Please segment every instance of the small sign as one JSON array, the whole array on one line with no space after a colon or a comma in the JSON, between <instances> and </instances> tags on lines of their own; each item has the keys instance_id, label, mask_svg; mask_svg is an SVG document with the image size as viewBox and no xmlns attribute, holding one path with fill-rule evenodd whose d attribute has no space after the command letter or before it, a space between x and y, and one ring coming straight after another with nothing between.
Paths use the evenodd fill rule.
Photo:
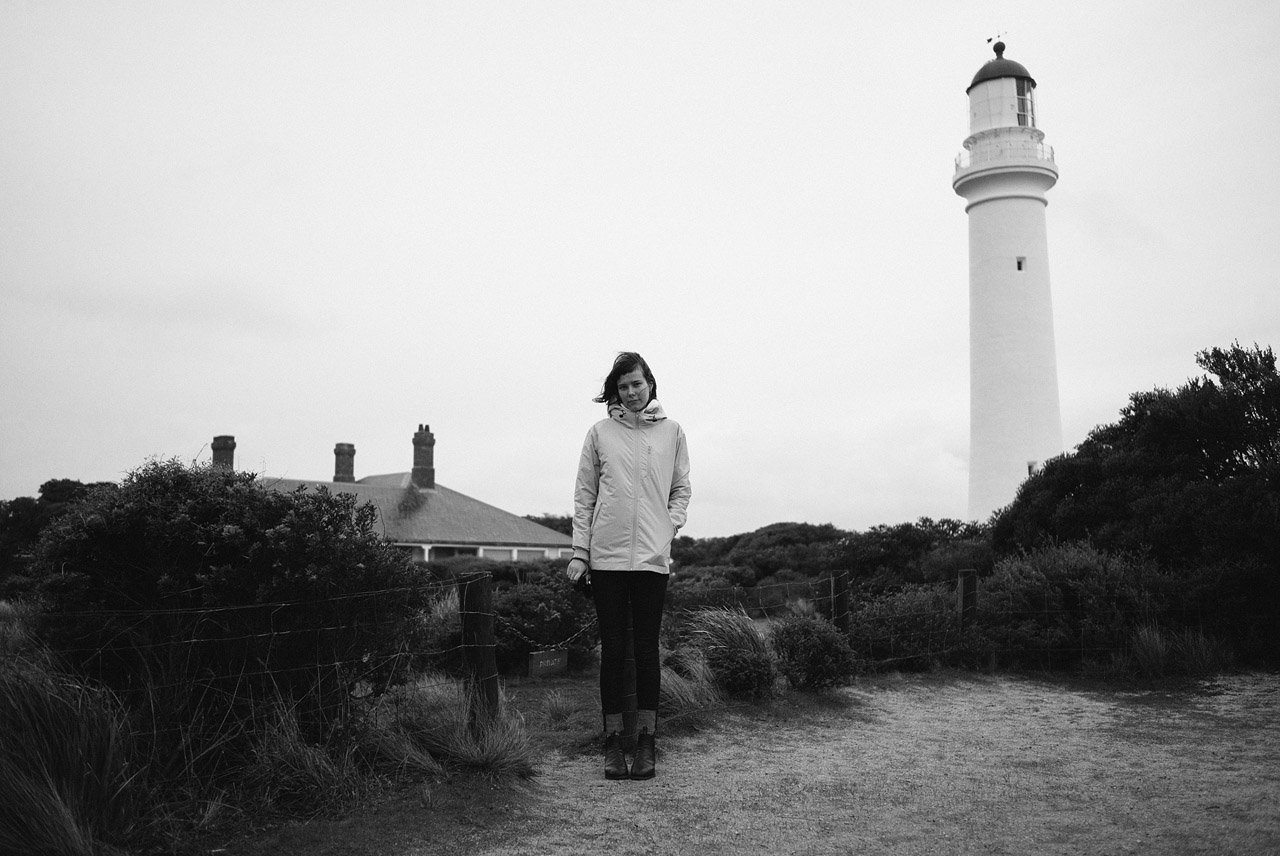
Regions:
<instances>
[{"instance_id":1,"label":"small sign","mask_svg":"<svg viewBox=\"0 0 1280 856\"><path fill-rule=\"evenodd\" d=\"M562 673L567 670L567 650L552 650L550 651L534 652L529 655L529 667L528 671L529 677L533 678Z\"/></svg>"}]
</instances>

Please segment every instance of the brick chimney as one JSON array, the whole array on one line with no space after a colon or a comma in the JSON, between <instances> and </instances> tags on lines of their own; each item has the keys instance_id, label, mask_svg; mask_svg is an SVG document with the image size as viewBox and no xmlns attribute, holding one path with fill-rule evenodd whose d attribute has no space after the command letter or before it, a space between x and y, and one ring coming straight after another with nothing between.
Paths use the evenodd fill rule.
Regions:
<instances>
[{"instance_id":1,"label":"brick chimney","mask_svg":"<svg viewBox=\"0 0 1280 856\"><path fill-rule=\"evenodd\" d=\"M414 452L414 461L411 476L411 482L413 486L422 489L433 489L435 485L435 471L433 463L435 438L429 429L429 425L420 425L413 438Z\"/></svg>"},{"instance_id":2,"label":"brick chimney","mask_svg":"<svg viewBox=\"0 0 1280 856\"><path fill-rule=\"evenodd\" d=\"M334 448L335 462L335 471L333 481L337 483L354 483L354 468L355 446L349 443L337 443Z\"/></svg>"},{"instance_id":3,"label":"brick chimney","mask_svg":"<svg viewBox=\"0 0 1280 856\"><path fill-rule=\"evenodd\" d=\"M234 436L228 435L214 436L212 443L212 467L230 471L234 470L234 452L236 445Z\"/></svg>"}]
</instances>

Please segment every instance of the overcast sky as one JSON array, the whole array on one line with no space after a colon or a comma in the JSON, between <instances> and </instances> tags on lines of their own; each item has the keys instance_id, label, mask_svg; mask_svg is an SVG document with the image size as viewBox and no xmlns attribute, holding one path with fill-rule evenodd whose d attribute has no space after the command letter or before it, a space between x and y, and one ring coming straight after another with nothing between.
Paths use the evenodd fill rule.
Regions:
<instances>
[{"instance_id":1,"label":"overcast sky","mask_svg":"<svg viewBox=\"0 0 1280 856\"><path fill-rule=\"evenodd\" d=\"M1047 212L1064 438L1070 450L1096 425L1115 421L1131 392L1178 385L1198 373L1196 351L1237 341L1280 347L1280 97L1280 3L1260 2L553 2L0 2L0 498L35 494L48 479L117 480L152 457L207 461L213 435L235 435L237 467L272 476L331 479L335 442L356 444L356 476L409 470L416 425L431 424L439 483L518 514L569 513L576 460L587 427L605 413L592 400L617 350L639 350L654 368L665 410L686 428L694 470L688 536L728 535L787 520L852 528L966 514L968 437L967 220L950 180L968 128L966 89L998 34L1037 81L1038 117L1062 173Z\"/></svg>"}]
</instances>

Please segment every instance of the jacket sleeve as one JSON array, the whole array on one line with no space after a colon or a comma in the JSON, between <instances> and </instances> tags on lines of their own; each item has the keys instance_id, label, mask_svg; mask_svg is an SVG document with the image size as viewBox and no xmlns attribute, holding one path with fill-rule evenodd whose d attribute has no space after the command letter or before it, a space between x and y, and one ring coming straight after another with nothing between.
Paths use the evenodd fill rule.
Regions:
<instances>
[{"instance_id":1,"label":"jacket sleeve","mask_svg":"<svg viewBox=\"0 0 1280 856\"><path fill-rule=\"evenodd\" d=\"M574 557L590 562L591 528L599 487L600 463L596 440L596 432L594 428L586 436L581 453L575 483L573 529L573 551Z\"/></svg>"},{"instance_id":2,"label":"jacket sleeve","mask_svg":"<svg viewBox=\"0 0 1280 856\"><path fill-rule=\"evenodd\" d=\"M678 531L687 522L687 508L691 497L690 466L686 439L682 427L677 431L677 443L673 476L668 504L668 513L673 524Z\"/></svg>"}]
</instances>

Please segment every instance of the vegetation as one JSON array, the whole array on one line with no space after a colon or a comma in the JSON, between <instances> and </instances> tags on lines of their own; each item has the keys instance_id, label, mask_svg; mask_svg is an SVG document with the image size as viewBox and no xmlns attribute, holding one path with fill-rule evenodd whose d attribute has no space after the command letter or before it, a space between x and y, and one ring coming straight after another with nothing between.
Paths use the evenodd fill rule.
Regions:
<instances>
[{"instance_id":1,"label":"vegetation","mask_svg":"<svg viewBox=\"0 0 1280 856\"><path fill-rule=\"evenodd\" d=\"M291 799L327 801L350 797L382 762L370 715L378 698L413 676L422 618L434 591L411 565L375 531L372 507L357 508L349 495L312 492L279 493L248 474L155 461L130 474L121 485L95 485L45 525L21 574L10 578L7 589L22 605L5 607L0 639L16 655L0 664L0 675L11 681L24 680L20 662L43 662L25 698L44 692L48 705L63 704L55 669L73 686L101 687L75 709L86 722L106 722L87 713L103 699L119 699L111 716L128 726L132 786L156 798L147 804L149 816L128 821L137 834L169 835L158 818L171 817L178 827L195 821L215 805L287 805ZM27 812L32 817L64 816L63 831L87 828L44 788L44 813ZM54 770L62 764L51 741L32 745ZM46 781L33 760L34 780ZM101 775L103 789L115 786Z\"/></svg>"},{"instance_id":2,"label":"vegetation","mask_svg":"<svg viewBox=\"0 0 1280 856\"><path fill-rule=\"evenodd\" d=\"M44 529L90 490L106 483L86 485L78 481L66 479L54 479L41 484L38 497L18 497L12 500L0 500L0 585L13 576L27 573L35 545Z\"/></svg>"},{"instance_id":3,"label":"vegetation","mask_svg":"<svg viewBox=\"0 0 1280 856\"><path fill-rule=\"evenodd\" d=\"M1272 349L1235 345L1227 349L1214 348L1199 353L1197 362L1210 376L1192 379L1177 389L1135 393L1117 423L1095 428L1073 454L1055 459L1026 481L1014 502L993 523L993 545L998 555L1010 556L1083 540L1106 553L1147 557L1166 578L1165 612L1153 619L1178 627L1194 625L1227 642L1248 660L1275 662L1280 656L1280 639L1272 629L1280 624L1280 378Z\"/></svg>"},{"instance_id":4,"label":"vegetation","mask_svg":"<svg viewBox=\"0 0 1280 856\"><path fill-rule=\"evenodd\" d=\"M792 687L817 690L829 688L846 682L854 674L854 657L848 639L826 620L805 616L789 616L774 624L770 632L770 642L777 657L780 671Z\"/></svg>"},{"instance_id":5,"label":"vegetation","mask_svg":"<svg viewBox=\"0 0 1280 856\"><path fill-rule=\"evenodd\" d=\"M134 803L142 796L124 713L113 699L37 669L18 667L12 662L0 671L0 757L4 760L0 788L0 853L48 853L95 856L99 842L121 843L127 840L137 816Z\"/></svg>"},{"instance_id":6,"label":"vegetation","mask_svg":"<svg viewBox=\"0 0 1280 856\"><path fill-rule=\"evenodd\" d=\"M280 493L250 475L154 461L116 485L47 481L39 496L0 503L0 699L0 755L14 772L3 779L0 851L89 853L141 840L171 840L192 826L249 805L285 810L351 804L395 777L435 776L455 768L528 776L535 754L523 719L507 709L493 721L470 723L455 579L464 572L486 572L494 579L498 665L506 675L522 674L530 651L566 646L575 671L591 666L598 638L588 600L564 580L562 561L493 563L466 557L415 567L379 538L373 509L323 490ZM1087 669L1111 675L1156 678L1213 673L1236 662L1275 664L1280 657L1280 423L1280 379L1271 349L1232 347L1199 354L1206 375L1176 389L1134 394L1116 424L1097 427L1074 453L1052 460L988 523L928 519L848 533L826 524L780 523L726 538L676 538L664 636L662 714L666 719L707 714L729 698L749 703L778 693L781 676L795 689L825 689L864 671L958 665L988 668ZM548 693L538 715L551 729L595 731L597 722ZM976 570L981 594L962 628L954 582L959 569ZM833 623L838 582L849 593L846 634ZM569 517L529 518L565 532Z\"/></svg>"},{"instance_id":7,"label":"vegetation","mask_svg":"<svg viewBox=\"0 0 1280 856\"><path fill-rule=\"evenodd\" d=\"M701 654L718 687L729 697L755 699L766 698L774 695L776 674L775 659L763 632L745 611L729 609L708 609L691 614L687 626L689 636Z\"/></svg>"}]
</instances>

